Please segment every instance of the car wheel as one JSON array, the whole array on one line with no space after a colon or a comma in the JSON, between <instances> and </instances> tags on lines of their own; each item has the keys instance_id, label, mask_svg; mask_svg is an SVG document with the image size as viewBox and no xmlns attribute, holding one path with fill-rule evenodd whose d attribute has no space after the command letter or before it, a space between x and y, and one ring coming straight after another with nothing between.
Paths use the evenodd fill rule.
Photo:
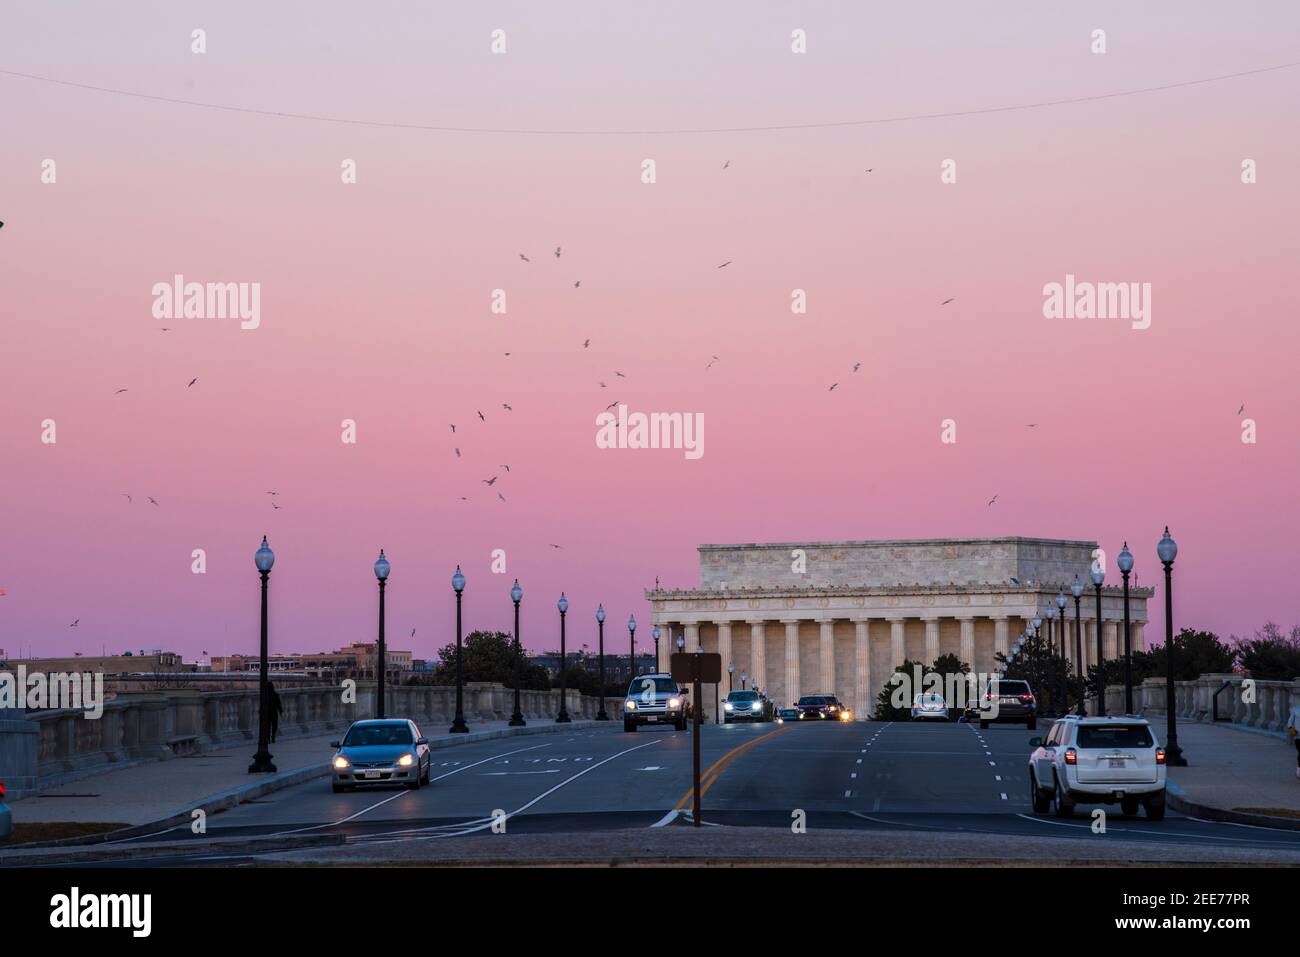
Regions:
<instances>
[{"instance_id":1,"label":"car wheel","mask_svg":"<svg viewBox=\"0 0 1300 957\"><path fill-rule=\"evenodd\" d=\"M1055 816L1059 818L1073 818L1074 804L1066 799L1058 778L1054 777L1054 795L1053 800Z\"/></svg>"},{"instance_id":2,"label":"car wheel","mask_svg":"<svg viewBox=\"0 0 1300 957\"><path fill-rule=\"evenodd\" d=\"M1036 730L1036 719L1032 718L1027 721L1027 730Z\"/></svg>"},{"instance_id":3,"label":"car wheel","mask_svg":"<svg viewBox=\"0 0 1300 957\"><path fill-rule=\"evenodd\" d=\"M431 782L431 763L425 767L422 781L424 785L428 786Z\"/></svg>"},{"instance_id":4,"label":"car wheel","mask_svg":"<svg viewBox=\"0 0 1300 957\"><path fill-rule=\"evenodd\" d=\"M1122 814L1127 817L1133 817L1138 813L1140 805L1139 799L1135 797L1124 797L1120 803Z\"/></svg>"},{"instance_id":5,"label":"car wheel","mask_svg":"<svg viewBox=\"0 0 1300 957\"><path fill-rule=\"evenodd\" d=\"M676 725L676 730L681 731L686 731L688 727L688 724L685 718L682 718Z\"/></svg>"},{"instance_id":6,"label":"car wheel","mask_svg":"<svg viewBox=\"0 0 1300 957\"><path fill-rule=\"evenodd\" d=\"M1051 800L1050 796L1039 787L1031 770L1029 779L1031 794L1031 801L1034 813L1039 814L1046 814L1050 807Z\"/></svg>"},{"instance_id":7,"label":"car wheel","mask_svg":"<svg viewBox=\"0 0 1300 957\"><path fill-rule=\"evenodd\" d=\"M989 726L989 721L984 719L980 719L979 726L981 730L987 730Z\"/></svg>"},{"instance_id":8,"label":"car wheel","mask_svg":"<svg viewBox=\"0 0 1300 957\"><path fill-rule=\"evenodd\" d=\"M1160 821L1164 819L1166 802L1164 793L1162 792L1157 795L1154 795L1144 801L1146 815L1149 820L1156 821Z\"/></svg>"},{"instance_id":9,"label":"car wheel","mask_svg":"<svg viewBox=\"0 0 1300 957\"><path fill-rule=\"evenodd\" d=\"M625 733L634 733L637 729L635 722L626 720L624 722L624 729Z\"/></svg>"},{"instance_id":10,"label":"car wheel","mask_svg":"<svg viewBox=\"0 0 1300 957\"><path fill-rule=\"evenodd\" d=\"M419 790L421 786L421 776L417 769L417 774L414 780L406 784L406 787L410 790Z\"/></svg>"},{"instance_id":11,"label":"car wheel","mask_svg":"<svg viewBox=\"0 0 1300 957\"><path fill-rule=\"evenodd\" d=\"M333 793L341 793L345 791L346 787L338 783L332 783L332 789Z\"/></svg>"}]
</instances>

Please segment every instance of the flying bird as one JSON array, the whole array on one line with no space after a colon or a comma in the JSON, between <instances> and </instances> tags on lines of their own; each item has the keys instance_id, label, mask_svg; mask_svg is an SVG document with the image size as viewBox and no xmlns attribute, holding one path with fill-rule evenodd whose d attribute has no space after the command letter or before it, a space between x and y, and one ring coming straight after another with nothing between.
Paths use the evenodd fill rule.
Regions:
<instances>
[{"instance_id":1,"label":"flying bird","mask_svg":"<svg viewBox=\"0 0 1300 957\"><path fill-rule=\"evenodd\" d=\"M172 327L161 327L159 331L163 332L170 331Z\"/></svg>"},{"instance_id":2,"label":"flying bird","mask_svg":"<svg viewBox=\"0 0 1300 957\"><path fill-rule=\"evenodd\" d=\"M508 474L510 471L510 466L508 465L502 465L501 467L505 469Z\"/></svg>"},{"instance_id":3,"label":"flying bird","mask_svg":"<svg viewBox=\"0 0 1300 957\"><path fill-rule=\"evenodd\" d=\"M728 161L725 162L723 167L721 168L724 169L724 170L729 167L730 163L729 159Z\"/></svg>"},{"instance_id":4,"label":"flying bird","mask_svg":"<svg viewBox=\"0 0 1300 957\"><path fill-rule=\"evenodd\" d=\"M498 499L499 499L503 502L507 501L506 500L502 494L498 492L497 495Z\"/></svg>"},{"instance_id":5,"label":"flying bird","mask_svg":"<svg viewBox=\"0 0 1300 957\"><path fill-rule=\"evenodd\" d=\"M552 543L548 543L550 548L551 547L555 549L561 549L564 547L563 546L556 544Z\"/></svg>"},{"instance_id":6,"label":"flying bird","mask_svg":"<svg viewBox=\"0 0 1300 957\"><path fill-rule=\"evenodd\" d=\"M990 506L996 502L999 495L995 494L992 499L990 499L986 506ZM1015 583L1014 579L1011 580Z\"/></svg>"},{"instance_id":7,"label":"flying bird","mask_svg":"<svg viewBox=\"0 0 1300 957\"><path fill-rule=\"evenodd\" d=\"M454 434L456 430L456 427L454 423L451 423L450 426L451 430Z\"/></svg>"},{"instance_id":8,"label":"flying bird","mask_svg":"<svg viewBox=\"0 0 1300 957\"><path fill-rule=\"evenodd\" d=\"M79 622L79 618L75 620L68 626L71 627L77 627Z\"/></svg>"},{"instance_id":9,"label":"flying bird","mask_svg":"<svg viewBox=\"0 0 1300 957\"><path fill-rule=\"evenodd\" d=\"M719 360L719 356L713 355L710 362L706 366L706 372L714 364Z\"/></svg>"},{"instance_id":10,"label":"flying bird","mask_svg":"<svg viewBox=\"0 0 1300 957\"><path fill-rule=\"evenodd\" d=\"M274 510L278 510L282 507L273 501L272 503L271 503Z\"/></svg>"},{"instance_id":11,"label":"flying bird","mask_svg":"<svg viewBox=\"0 0 1300 957\"><path fill-rule=\"evenodd\" d=\"M1027 428L1033 428L1037 426L1037 423L1031 423L1026 425Z\"/></svg>"},{"instance_id":12,"label":"flying bird","mask_svg":"<svg viewBox=\"0 0 1300 957\"><path fill-rule=\"evenodd\" d=\"M481 480L482 482L490 487L494 485L497 480L498 476L494 476L489 480Z\"/></svg>"},{"instance_id":13,"label":"flying bird","mask_svg":"<svg viewBox=\"0 0 1300 957\"><path fill-rule=\"evenodd\" d=\"M1240 415L1244 410L1244 404L1242 404L1239 408L1237 414Z\"/></svg>"},{"instance_id":14,"label":"flying bird","mask_svg":"<svg viewBox=\"0 0 1300 957\"><path fill-rule=\"evenodd\" d=\"M615 375L618 377L624 378L626 377L621 371L615 370Z\"/></svg>"},{"instance_id":15,"label":"flying bird","mask_svg":"<svg viewBox=\"0 0 1300 957\"><path fill-rule=\"evenodd\" d=\"M606 405L606 410L612 409L618 405L617 399L616 401L611 403L607 406Z\"/></svg>"},{"instance_id":16,"label":"flying bird","mask_svg":"<svg viewBox=\"0 0 1300 957\"><path fill-rule=\"evenodd\" d=\"M457 446L454 450L457 457L461 457L461 451Z\"/></svg>"},{"instance_id":17,"label":"flying bird","mask_svg":"<svg viewBox=\"0 0 1300 957\"><path fill-rule=\"evenodd\" d=\"M188 385L187 388L190 387L197 382L197 377L194 377Z\"/></svg>"},{"instance_id":18,"label":"flying bird","mask_svg":"<svg viewBox=\"0 0 1300 957\"><path fill-rule=\"evenodd\" d=\"M411 633L411 637L414 637L416 633L416 629L412 627Z\"/></svg>"},{"instance_id":19,"label":"flying bird","mask_svg":"<svg viewBox=\"0 0 1300 957\"><path fill-rule=\"evenodd\" d=\"M600 383L599 381L599 386L602 388L607 388L607 386L605 382L601 381Z\"/></svg>"},{"instance_id":20,"label":"flying bird","mask_svg":"<svg viewBox=\"0 0 1300 957\"><path fill-rule=\"evenodd\" d=\"M857 372L861 365L860 361L853 364L852 371Z\"/></svg>"},{"instance_id":21,"label":"flying bird","mask_svg":"<svg viewBox=\"0 0 1300 957\"><path fill-rule=\"evenodd\" d=\"M481 411L476 410L477 414L481 421L485 421L485 417Z\"/></svg>"},{"instance_id":22,"label":"flying bird","mask_svg":"<svg viewBox=\"0 0 1300 957\"><path fill-rule=\"evenodd\" d=\"M941 305L945 305L950 303L953 301L955 301L954 298L950 298L945 300L941 303Z\"/></svg>"},{"instance_id":23,"label":"flying bird","mask_svg":"<svg viewBox=\"0 0 1300 957\"><path fill-rule=\"evenodd\" d=\"M509 411L513 411L512 406L506 403L502 404L504 410Z\"/></svg>"},{"instance_id":24,"label":"flying bird","mask_svg":"<svg viewBox=\"0 0 1300 957\"><path fill-rule=\"evenodd\" d=\"M561 247L557 246L554 252L555 258L560 258L561 254Z\"/></svg>"},{"instance_id":25,"label":"flying bird","mask_svg":"<svg viewBox=\"0 0 1300 957\"><path fill-rule=\"evenodd\" d=\"M864 171L868 173L869 173L873 172L873 168L868 168Z\"/></svg>"},{"instance_id":26,"label":"flying bird","mask_svg":"<svg viewBox=\"0 0 1300 957\"><path fill-rule=\"evenodd\" d=\"M837 386L838 386L838 382L836 382L831 385L828 391L834 391Z\"/></svg>"},{"instance_id":27,"label":"flying bird","mask_svg":"<svg viewBox=\"0 0 1300 957\"><path fill-rule=\"evenodd\" d=\"M128 498L128 503L130 504L134 503L132 498L129 494L125 493L121 493L123 496Z\"/></svg>"},{"instance_id":28,"label":"flying bird","mask_svg":"<svg viewBox=\"0 0 1300 957\"><path fill-rule=\"evenodd\" d=\"M733 262L731 261L727 261L720 265L715 268L721 269L731 264Z\"/></svg>"},{"instance_id":29,"label":"flying bird","mask_svg":"<svg viewBox=\"0 0 1300 957\"><path fill-rule=\"evenodd\" d=\"M583 347L584 349L589 347L590 342L590 338L589 338L585 340L584 339Z\"/></svg>"},{"instance_id":30,"label":"flying bird","mask_svg":"<svg viewBox=\"0 0 1300 957\"><path fill-rule=\"evenodd\" d=\"M579 288L581 284L581 283L580 279L579 281L575 281L574 286L574 288Z\"/></svg>"},{"instance_id":31,"label":"flying bird","mask_svg":"<svg viewBox=\"0 0 1300 957\"><path fill-rule=\"evenodd\" d=\"M519 255L520 260L527 262L532 262L525 254L521 253Z\"/></svg>"},{"instance_id":32,"label":"flying bird","mask_svg":"<svg viewBox=\"0 0 1300 957\"><path fill-rule=\"evenodd\" d=\"M1016 585L1020 585L1021 583L1019 579L1015 577L1010 577L1009 580L1010 583Z\"/></svg>"},{"instance_id":33,"label":"flying bird","mask_svg":"<svg viewBox=\"0 0 1300 957\"><path fill-rule=\"evenodd\" d=\"M114 394L120 394L125 392L129 390L125 388L116 391Z\"/></svg>"},{"instance_id":34,"label":"flying bird","mask_svg":"<svg viewBox=\"0 0 1300 957\"><path fill-rule=\"evenodd\" d=\"M153 497L147 496L148 501L156 506L160 505Z\"/></svg>"},{"instance_id":35,"label":"flying bird","mask_svg":"<svg viewBox=\"0 0 1300 957\"><path fill-rule=\"evenodd\" d=\"M265 495L266 494L270 495L275 496L279 494L278 491L266 491Z\"/></svg>"}]
</instances>

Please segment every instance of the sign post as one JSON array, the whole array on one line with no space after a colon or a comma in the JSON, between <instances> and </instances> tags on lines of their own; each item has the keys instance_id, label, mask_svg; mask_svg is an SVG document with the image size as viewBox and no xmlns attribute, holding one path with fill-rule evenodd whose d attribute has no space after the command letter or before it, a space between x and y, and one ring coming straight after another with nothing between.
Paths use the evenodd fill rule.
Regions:
<instances>
[{"instance_id":1,"label":"sign post","mask_svg":"<svg viewBox=\"0 0 1300 957\"><path fill-rule=\"evenodd\" d=\"M721 673L721 655L714 653L678 653L671 655L671 674L674 681L680 683L691 683L693 687L692 707L694 712L693 745L693 803L692 808L693 826L701 826L701 782L700 777L701 753L702 683L720 683Z\"/></svg>"}]
</instances>

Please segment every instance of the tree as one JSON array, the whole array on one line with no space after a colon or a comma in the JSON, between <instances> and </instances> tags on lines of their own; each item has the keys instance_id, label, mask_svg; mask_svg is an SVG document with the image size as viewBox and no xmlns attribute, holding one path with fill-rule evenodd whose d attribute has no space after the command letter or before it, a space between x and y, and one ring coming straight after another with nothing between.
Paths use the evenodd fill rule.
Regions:
<instances>
[{"instance_id":1,"label":"tree","mask_svg":"<svg viewBox=\"0 0 1300 957\"><path fill-rule=\"evenodd\" d=\"M1289 635L1284 635L1275 623L1267 622L1255 635L1254 639L1237 642L1237 654L1242 667L1251 677L1262 680L1291 680L1300 675L1300 625L1294 626Z\"/></svg>"},{"instance_id":2,"label":"tree","mask_svg":"<svg viewBox=\"0 0 1300 957\"><path fill-rule=\"evenodd\" d=\"M531 664L521 652L516 655L512 637L507 633L476 630L463 637L463 681L495 682L512 688L519 679L521 688L529 690L544 690L550 687L549 673L544 667ZM452 684L456 678L456 645L452 642L438 651L438 663L434 671L433 684Z\"/></svg>"},{"instance_id":3,"label":"tree","mask_svg":"<svg viewBox=\"0 0 1300 957\"><path fill-rule=\"evenodd\" d=\"M897 666L894 673L887 679L878 695L874 715L877 720L905 720L909 718L912 699L924 689L914 686L918 670L924 685L926 675L937 674L945 678L949 675L969 674L970 666L951 653L939 656L931 665L924 665L919 661L905 660ZM894 674L903 674L907 680L900 683L894 680ZM954 702L947 702L951 707Z\"/></svg>"},{"instance_id":4,"label":"tree","mask_svg":"<svg viewBox=\"0 0 1300 957\"><path fill-rule=\"evenodd\" d=\"M1231 673L1235 668L1239 652L1222 641L1212 632L1183 628L1174 638L1175 668L1175 680L1194 680L1203 674ZM1135 686L1147 678L1157 677L1162 678L1166 675L1166 656L1164 647L1149 651L1132 651L1132 679ZM1124 684L1124 663L1121 646L1119 658L1106 660L1104 674L1107 685Z\"/></svg>"}]
</instances>

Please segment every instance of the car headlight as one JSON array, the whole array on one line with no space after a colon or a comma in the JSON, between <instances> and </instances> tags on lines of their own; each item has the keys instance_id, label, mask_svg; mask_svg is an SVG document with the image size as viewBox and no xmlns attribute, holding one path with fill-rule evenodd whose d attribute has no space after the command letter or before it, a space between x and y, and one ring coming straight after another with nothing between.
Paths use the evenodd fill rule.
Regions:
<instances>
[{"instance_id":1,"label":"car headlight","mask_svg":"<svg viewBox=\"0 0 1300 957\"><path fill-rule=\"evenodd\" d=\"M753 702L751 705L751 710L761 710L762 706L760 702Z\"/></svg>"},{"instance_id":2,"label":"car headlight","mask_svg":"<svg viewBox=\"0 0 1300 957\"><path fill-rule=\"evenodd\" d=\"M409 767L413 765L415 759L413 754L404 754L397 760L396 765L403 767Z\"/></svg>"},{"instance_id":3,"label":"car headlight","mask_svg":"<svg viewBox=\"0 0 1300 957\"><path fill-rule=\"evenodd\" d=\"M673 709L680 707L681 703L681 699L674 697L668 700L667 704L668 708Z\"/></svg>"},{"instance_id":4,"label":"car headlight","mask_svg":"<svg viewBox=\"0 0 1300 957\"><path fill-rule=\"evenodd\" d=\"M337 769L345 769L351 767L350 761L340 754L333 759L333 767Z\"/></svg>"},{"instance_id":5,"label":"car headlight","mask_svg":"<svg viewBox=\"0 0 1300 957\"><path fill-rule=\"evenodd\" d=\"M635 701L630 699L625 701L625 710L635 710L637 706Z\"/></svg>"},{"instance_id":6,"label":"car headlight","mask_svg":"<svg viewBox=\"0 0 1300 957\"><path fill-rule=\"evenodd\" d=\"M724 711L730 711L734 710L733 704L729 702L724 702Z\"/></svg>"}]
</instances>

